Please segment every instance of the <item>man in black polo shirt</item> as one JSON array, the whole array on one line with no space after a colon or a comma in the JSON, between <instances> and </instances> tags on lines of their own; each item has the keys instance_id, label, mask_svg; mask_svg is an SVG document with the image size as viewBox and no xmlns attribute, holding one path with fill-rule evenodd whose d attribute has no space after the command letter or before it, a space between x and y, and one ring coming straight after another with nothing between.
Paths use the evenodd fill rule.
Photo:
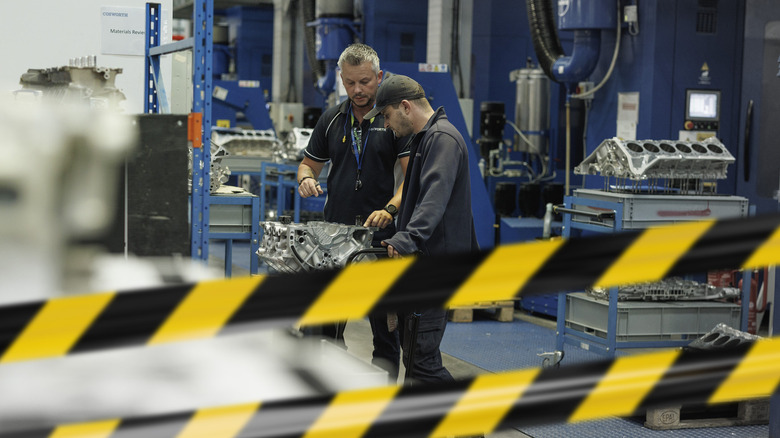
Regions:
<instances>
[{"instance_id":1,"label":"man in black polo shirt","mask_svg":"<svg viewBox=\"0 0 780 438\"><path fill-rule=\"evenodd\" d=\"M352 44L343 51L338 61L342 81L349 99L325 111L316 124L298 170L299 193L303 198L324 194L317 180L325 162L332 161L327 180L328 195L324 209L325 221L353 225L357 216L363 217L363 225L380 228L374 235L375 244L394 235L396 230L393 220L401 203L403 185L394 191L394 165L398 160L404 175L409 158L409 150L404 139L396 139L392 131L386 128L382 115L367 119L363 117L374 107L377 91L383 77L378 56L372 48L363 44ZM388 370L392 381L397 377L400 350L397 330L389 333L386 314L369 316L374 340L374 362Z\"/></svg>"}]
</instances>

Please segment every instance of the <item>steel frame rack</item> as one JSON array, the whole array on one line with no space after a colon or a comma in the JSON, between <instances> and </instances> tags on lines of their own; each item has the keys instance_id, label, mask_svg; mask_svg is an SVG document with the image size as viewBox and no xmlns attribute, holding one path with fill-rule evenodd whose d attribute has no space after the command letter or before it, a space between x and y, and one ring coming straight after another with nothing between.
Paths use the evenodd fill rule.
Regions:
<instances>
[{"instance_id":1,"label":"steel frame rack","mask_svg":"<svg viewBox=\"0 0 780 438\"><path fill-rule=\"evenodd\" d=\"M610 287L609 292L606 331L606 339L566 326L567 295L572 291L558 293L556 332L556 347L557 351L563 351L566 344L589 350L601 355L615 357L618 349L643 348L668 348L685 346L692 340L623 341L617 339L618 321L618 287ZM564 205L567 210L572 210L575 205L592 207L605 211L615 211L614 222L612 227L577 222L573 221L572 212L563 212L563 238L571 238L573 230L588 231L603 233L619 232L624 231L622 203L571 196L565 196ZM742 300L739 330L746 331L748 322L748 310L750 291L750 272L745 270L742 292Z\"/></svg>"},{"instance_id":2,"label":"steel frame rack","mask_svg":"<svg viewBox=\"0 0 780 438\"><path fill-rule=\"evenodd\" d=\"M160 56L193 48L193 107L190 119L190 140L193 146L193 160L191 206L191 258L207 261L209 252L210 161L210 144L212 120L212 102L213 0L195 0L193 4L193 21L194 37L174 43L161 45L160 23L161 7L159 3L146 3L145 83L145 113L167 112L167 100L160 76ZM201 140L205 140L206 148Z\"/></svg>"}]
</instances>

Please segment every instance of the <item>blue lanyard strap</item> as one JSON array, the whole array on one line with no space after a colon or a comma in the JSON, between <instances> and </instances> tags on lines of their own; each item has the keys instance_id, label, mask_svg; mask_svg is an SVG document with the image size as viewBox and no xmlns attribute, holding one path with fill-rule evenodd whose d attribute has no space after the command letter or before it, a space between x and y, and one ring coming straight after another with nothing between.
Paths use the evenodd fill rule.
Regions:
<instances>
[{"instance_id":1,"label":"blue lanyard strap","mask_svg":"<svg viewBox=\"0 0 780 438\"><path fill-rule=\"evenodd\" d=\"M360 146L361 141L359 131L361 128L360 124L355 128L355 119L351 104L349 112L351 119L351 124L352 128L350 131L353 153L355 156L358 168L358 180L359 178L359 174L362 168L362 162L368 142L371 130L370 125L374 122L374 118L370 119L369 124L369 128L365 139L362 143L362 149Z\"/></svg>"}]
</instances>

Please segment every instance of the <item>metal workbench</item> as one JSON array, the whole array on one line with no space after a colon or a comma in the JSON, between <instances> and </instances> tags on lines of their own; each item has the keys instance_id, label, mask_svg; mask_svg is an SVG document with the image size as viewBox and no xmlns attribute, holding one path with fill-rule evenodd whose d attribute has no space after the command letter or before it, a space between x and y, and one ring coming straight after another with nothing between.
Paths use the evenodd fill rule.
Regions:
<instances>
[{"instance_id":1,"label":"metal workbench","mask_svg":"<svg viewBox=\"0 0 780 438\"><path fill-rule=\"evenodd\" d=\"M225 277L232 277L232 264L233 240L248 240L250 247L249 257L250 275L258 274L258 260L256 253L259 247L260 238L259 233L259 220L260 202L257 196L245 192L241 193L219 193L209 197L211 226L209 237L213 239L225 241Z\"/></svg>"}]
</instances>

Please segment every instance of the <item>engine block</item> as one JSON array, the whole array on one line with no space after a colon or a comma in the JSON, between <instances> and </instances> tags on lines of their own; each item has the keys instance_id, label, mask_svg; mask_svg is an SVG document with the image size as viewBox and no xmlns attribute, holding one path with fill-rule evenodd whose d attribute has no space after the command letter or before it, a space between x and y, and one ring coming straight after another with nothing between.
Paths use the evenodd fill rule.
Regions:
<instances>
[{"instance_id":1,"label":"engine block","mask_svg":"<svg viewBox=\"0 0 780 438\"><path fill-rule=\"evenodd\" d=\"M281 273L292 273L339 268L345 265L350 255L360 250L370 248L373 236L373 229L360 226L354 226L325 222L314 221L303 224L284 222L261 222L264 234L257 254L261 262L265 262L272 269Z\"/></svg>"},{"instance_id":2,"label":"engine block","mask_svg":"<svg viewBox=\"0 0 780 438\"><path fill-rule=\"evenodd\" d=\"M625 140L614 138L605 140L573 170L576 175L600 175L607 178L614 177L620 180L631 181L634 186L643 181L647 182L649 192L659 191L673 187L682 187L695 193L703 192L705 187L702 182L708 180L712 181L726 178L728 165L736 160L716 137L712 137L700 142L663 140Z\"/></svg>"}]
</instances>

